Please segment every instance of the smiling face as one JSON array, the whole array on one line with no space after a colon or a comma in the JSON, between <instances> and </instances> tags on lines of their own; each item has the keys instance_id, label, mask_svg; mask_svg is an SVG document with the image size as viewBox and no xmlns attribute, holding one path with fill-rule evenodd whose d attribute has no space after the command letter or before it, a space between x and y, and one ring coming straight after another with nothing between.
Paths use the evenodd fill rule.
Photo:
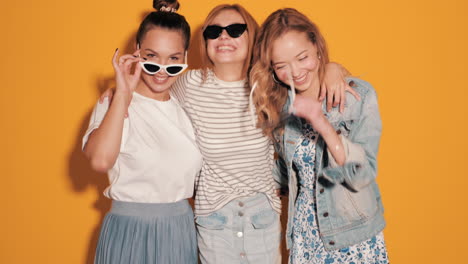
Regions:
<instances>
[{"instance_id":1,"label":"smiling face","mask_svg":"<svg viewBox=\"0 0 468 264\"><path fill-rule=\"evenodd\" d=\"M318 91L320 82L319 75L320 62L318 58L317 48L308 37L307 33L290 30L272 42L271 59L273 70L280 81L291 86L288 76L288 71L291 71L291 73L295 88L299 92L308 92Z\"/></svg>"},{"instance_id":2,"label":"smiling face","mask_svg":"<svg viewBox=\"0 0 468 264\"><path fill-rule=\"evenodd\" d=\"M248 55L248 38L247 29L239 38L231 38L224 29L217 39L207 39L207 52L208 56L213 63L215 67L227 64L239 65L242 67ZM223 27L234 24L245 24L245 21L237 11L231 9L227 9L222 11L211 21L210 25L217 25Z\"/></svg>"},{"instance_id":3,"label":"smiling face","mask_svg":"<svg viewBox=\"0 0 468 264\"><path fill-rule=\"evenodd\" d=\"M182 34L180 32L161 28L159 26L147 31L140 44L140 56L148 61L163 65L174 64L183 64L185 56L184 41ZM165 100L169 99L169 89L178 76L169 76L165 70L160 70L157 74L151 75L143 71L141 75L142 83L141 81L137 88L137 92L145 96L159 100Z\"/></svg>"}]
</instances>

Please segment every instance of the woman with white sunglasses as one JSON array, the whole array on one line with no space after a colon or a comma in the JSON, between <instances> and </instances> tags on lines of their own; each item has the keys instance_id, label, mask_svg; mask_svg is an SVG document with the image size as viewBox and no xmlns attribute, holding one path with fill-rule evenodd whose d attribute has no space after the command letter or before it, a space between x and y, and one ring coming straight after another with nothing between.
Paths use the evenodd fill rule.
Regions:
<instances>
[{"instance_id":1,"label":"woman with white sunglasses","mask_svg":"<svg viewBox=\"0 0 468 264\"><path fill-rule=\"evenodd\" d=\"M197 252L196 235L192 209L186 199L193 196L195 178L201 167L202 158L197 146L191 122L175 98L170 95L169 90L179 74L186 68L186 56L190 38L190 28L184 17L174 12L179 6L178 1L154 1L155 12L150 13L141 24L137 36L137 49L135 53L124 55L119 58L117 49L112 61L116 76L116 89L111 105L108 101L96 105L91 118L89 127L83 139L83 148L94 169L101 172L108 172L110 185L103 194L112 200L112 208L105 218L102 228L96 252L95 263L197 263ZM128 109L128 118L125 117Z\"/></svg>"}]
</instances>

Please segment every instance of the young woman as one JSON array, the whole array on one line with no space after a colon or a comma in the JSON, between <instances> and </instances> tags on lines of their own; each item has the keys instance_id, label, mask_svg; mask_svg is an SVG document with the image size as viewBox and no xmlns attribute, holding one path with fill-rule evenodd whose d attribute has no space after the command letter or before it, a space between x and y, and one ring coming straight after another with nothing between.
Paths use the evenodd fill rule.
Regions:
<instances>
[{"instance_id":1,"label":"young woman","mask_svg":"<svg viewBox=\"0 0 468 264\"><path fill-rule=\"evenodd\" d=\"M175 98L170 96L169 90L179 74L186 68L186 55L190 38L190 28L184 17L174 12L178 7L177 1L154 1L155 10L167 10L150 13L142 22L137 34L137 51L131 55L123 55L119 59L117 50L112 61L116 76L116 89L112 103L97 104L92 115L89 127L83 139L84 152L89 158L94 169L103 172L108 172L110 185L105 191L105 195L112 200L112 209L106 216L102 226L94 263L197 263L196 234L192 209L187 201L193 194L195 178L201 167L202 158L195 141L194 133L189 119ZM128 108L128 118L125 117Z\"/></svg>"},{"instance_id":2,"label":"young woman","mask_svg":"<svg viewBox=\"0 0 468 264\"><path fill-rule=\"evenodd\" d=\"M204 161L196 188L195 209L200 258L203 263L279 263L281 258L279 249L280 239L280 201L276 191L280 186L272 178L273 148L269 139L262 134L262 130L251 126L248 101L250 90L247 79L258 28L257 22L241 5L220 5L211 10L202 26L200 50L205 67L200 70L191 70L176 81L173 90L191 118ZM341 66L332 69L329 83L341 82ZM344 86L338 92L344 91Z\"/></svg>"},{"instance_id":3,"label":"young woman","mask_svg":"<svg viewBox=\"0 0 468 264\"><path fill-rule=\"evenodd\" d=\"M376 156L380 138L381 124L375 91L367 82L354 78L347 79L361 96L360 102L349 95L342 114L336 108L327 114L324 103L318 101L321 81L324 73L323 66L328 63L328 53L325 41L318 29L308 18L294 9L281 9L270 15L262 26L256 48L256 60L251 73L251 81L257 88L254 93L254 102L257 110L259 125L265 134L274 139L276 150L279 154L277 175L280 182L286 183L289 187L289 217L286 238L290 253L290 263L388 263L384 240L381 232L385 225L379 190L375 181L376 171ZM288 112L292 112L293 116L288 116Z\"/></svg>"},{"instance_id":4,"label":"young woman","mask_svg":"<svg viewBox=\"0 0 468 264\"><path fill-rule=\"evenodd\" d=\"M185 73L175 82L171 92L176 96L191 118L199 147L203 156L203 163L200 176L196 181L195 212L200 256L202 263L279 263L281 259L280 252L280 201L276 191L279 187L272 176L273 158L273 148L270 140L262 134L262 130L251 126L251 120L248 108L250 88L247 78L251 63L253 48L258 30L258 25L252 16L240 5L218 5L208 15L202 27L200 51L205 67L199 70L191 70ZM334 101L328 104L337 103L340 96L348 87L342 84L343 69L338 65L332 63L327 71L329 89L336 91L328 93ZM106 92L101 98L111 95Z\"/></svg>"},{"instance_id":5,"label":"young woman","mask_svg":"<svg viewBox=\"0 0 468 264\"><path fill-rule=\"evenodd\" d=\"M375 180L376 172L376 158L381 131L381 124L375 91L369 83L355 78L347 78L350 83L360 95L361 101L349 96L342 114L336 108L327 114L324 103L318 101L321 81L324 75L324 67L329 59L326 44L317 27L305 16L294 9L281 9L270 15L261 27L258 41L256 45L256 60L251 72L251 82L256 87L253 97L257 112L259 124L265 134L274 140L277 153L279 154L277 175L278 181L289 185L289 216L286 237L292 263L388 263L384 239L381 232L385 225L380 194Z\"/></svg>"}]
</instances>

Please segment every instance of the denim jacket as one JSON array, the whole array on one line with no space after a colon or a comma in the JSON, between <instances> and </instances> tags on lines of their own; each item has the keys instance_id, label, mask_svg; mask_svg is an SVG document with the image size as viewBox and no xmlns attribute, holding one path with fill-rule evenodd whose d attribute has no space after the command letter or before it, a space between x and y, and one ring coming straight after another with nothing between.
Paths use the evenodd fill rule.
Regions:
<instances>
[{"instance_id":1,"label":"denim jacket","mask_svg":"<svg viewBox=\"0 0 468 264\"><path fill-rule=\"evenodd\" d=\"M347 78L348 83L354 82L354 89L361 95L361 100L357 100L350 93L346 93L346 102L343 114L336 107L327 113L325 102L323 106L324 114L340 136L344 146L346 155L346 160L343 166L338 166L327 149L322 136L318 140L316 146L316 158L315 162L317 216L320 235L326 250L331 250L344 248L366 240L378 234L384 228L383 207L378 187L375 181L377 166L376 160L381 132L381 123L375 91L369 83L356 78ZM295 212L295 203L299 189L298 182L292 160L301 135L301 119L291 115L286 121L285 128L282 134L276 133L274 145L278 156L273 174L278 182L289 187L288 223L286 234L287 248L291 247L292 223ZM286 112L290 105L291 91L289 91L289 97L283 109Z\"/></svg>"}]
</instances>

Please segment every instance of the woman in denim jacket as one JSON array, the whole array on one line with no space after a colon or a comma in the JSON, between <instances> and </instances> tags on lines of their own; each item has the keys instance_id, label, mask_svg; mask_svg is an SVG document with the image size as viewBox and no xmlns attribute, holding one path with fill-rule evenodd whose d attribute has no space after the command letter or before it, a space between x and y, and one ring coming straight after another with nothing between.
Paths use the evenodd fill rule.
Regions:
<instances>
[{"instance_id":1,"label":"woman in denim jacket","mask_svg":"<svg viewBox=\"0 0 468 264\"><path fill-rule=\"evenodd\" d=\"M288 224L286 233L287 245L290 250L290 263L389 263L382 231L385 225L379 189L375 181L377 164L376 159L381 131L381 124L375 91L369 83L355 78L349 78L348 82L359 94L358 99L346 93L346 104L343 112L334 107L330 112L326 112L325 103L319 100L320 82L323 77L323 67L329 60L326 44L317 27L305 16L294 9L281 9L270 15L261 27L259 39L256 45L255 61L250 77L255 91L252 91L260 128L274 141L278 156L276 174L277 181L289 187L289 197Z\"/></svg>"}]
</instances>

